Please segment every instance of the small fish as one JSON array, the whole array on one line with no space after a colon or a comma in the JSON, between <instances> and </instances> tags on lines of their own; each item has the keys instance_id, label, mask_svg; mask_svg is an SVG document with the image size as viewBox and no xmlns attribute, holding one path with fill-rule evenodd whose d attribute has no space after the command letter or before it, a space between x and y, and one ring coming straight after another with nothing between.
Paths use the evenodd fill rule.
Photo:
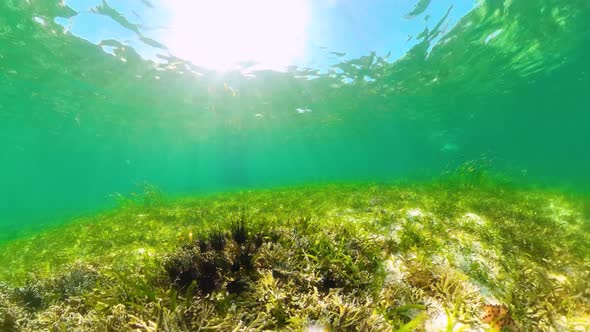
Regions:
<instances>
[{"instance_id":1,"label":"small fish","mask_svg":"<svg viewBox=\"0 0 590 332\"><path fill-rule=\"evenodd\" d=\"M506 329L515 332L521 331L520 330L512 318L510 313L508 309L505 305L497 305L485 304L484 307L484 314L482 318L481 318L483 322L489 324L491 330L499 332L503 329Z\"/></svg>"}]
</instances>

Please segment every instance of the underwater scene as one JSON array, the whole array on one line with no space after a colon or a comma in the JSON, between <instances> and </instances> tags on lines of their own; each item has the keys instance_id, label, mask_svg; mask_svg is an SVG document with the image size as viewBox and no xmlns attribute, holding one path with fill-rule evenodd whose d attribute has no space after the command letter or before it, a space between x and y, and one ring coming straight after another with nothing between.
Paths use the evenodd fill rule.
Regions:
<instances>
[{"instance_id":1,"label":"underwater scene","mask_svg":"<svg viewBox=\"0 0 590 332\"><path fill-rule=\"evenodd\" d=\"M458 331L590 331L590 0L1 0L0 5L0 331Z\"/></svg>"}]
</instances>

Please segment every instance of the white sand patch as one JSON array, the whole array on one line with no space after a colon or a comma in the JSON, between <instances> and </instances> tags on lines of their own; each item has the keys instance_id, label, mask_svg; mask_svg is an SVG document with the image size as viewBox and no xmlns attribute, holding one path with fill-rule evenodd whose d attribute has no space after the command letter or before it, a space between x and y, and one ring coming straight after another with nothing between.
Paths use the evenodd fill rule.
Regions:
<instances>
[{"instance_id":1,"label":"white sand patch","mask_svg":"<svg viewBox=\"0 0 590 332\"><path fill-rule=\"evenodd\" d=\"M485 220L484 222L483 218L476 214L469 212L464 215L464 221L467 223L474 223L480 226L482 226L485 224Z\"/></svg>"},{"instance_id":2,"label":"white sand patch","mask_svg":"<svg viewBox=\"0 0 590 332\"><path fill-rule=\"evenodd\" d=\"M403 232L403 228L401 224L395 224L390 227L389 234L391 238L397 242L399 242L401 239L401 235Z\"/></svg>"},{"instance_id":3,"label":"white sand patch","mask_svg":"<svg viewBox=\"0 0 590 332\"><path fill-rule=\"evenodd\" d=\"M446 314L443 306L441 302L433 298L428 298L425 302L427 309L428 314L430 318L424 322L424 326L426 331L446 331L446 329L448 318Z\"/></svg>"},{"instance_id":4,"label":"white sand patch","mask_svg":"<svg viewBox=\"0 0 590 332\"><path fill-rule=\"evenodd\" d=\"M405 278L407 273L405 271L405 265L402 259L399 256L393 255L385 261L385 269L386 275L385 282L386 284L393 283L402 283Z\"/></svg>"},{"instance_id":5,"label":"white sand patch","mask_svg":"<svg viewBox=\"0 0 590 332\"><path fill-rule=\"evenodd\" d=\"M424 214L420 209L416 208L415 208L407 211L407 215L410 219L418 217L425 215Z\"/></svg>"}]
</instances>

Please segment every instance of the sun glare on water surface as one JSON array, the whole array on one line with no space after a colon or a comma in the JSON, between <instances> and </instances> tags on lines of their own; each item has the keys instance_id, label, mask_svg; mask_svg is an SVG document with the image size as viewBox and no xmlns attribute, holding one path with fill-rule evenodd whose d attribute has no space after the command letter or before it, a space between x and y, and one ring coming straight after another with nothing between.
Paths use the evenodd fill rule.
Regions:
<instances>
[{"instance_id":1,"label":"sun glare on water surface","mask_svg":"<svg viewBox=\"0 0 590 332\"><path fill-rule=\"evenodd\" d=\"M240 63L253 61L260 67L278 70L292 64L304 51L306 26L308 21L308 9L306 0L167 0L163 2L170 12L170 20L166 34L163 38L173 55L186 59L197 65L218 70L228 70Z\"/></svg>"}]
</instances>

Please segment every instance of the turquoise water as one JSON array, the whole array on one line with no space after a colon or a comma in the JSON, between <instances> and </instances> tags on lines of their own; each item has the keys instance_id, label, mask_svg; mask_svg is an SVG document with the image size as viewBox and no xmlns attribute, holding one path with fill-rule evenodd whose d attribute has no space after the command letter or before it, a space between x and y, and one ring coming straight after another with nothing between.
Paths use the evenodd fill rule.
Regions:
<instances>
[{"instance_id":1,"label":"turquoise water","mask_svg":"<svg viewBox=\"0 0 590 332\"><path fill-rule=\"evenodd\" d=\"M427 1L403 3L414 12L380 11L381 2L359 6L357 26L347 27L358 32L358 37L338 33L337 8L329 16L311 15L309 31L331 27L333 44L344 49L322 49L282 71L234 69L216 72L166 50L165 40L151 39L147 25L134 24L158 17L158 3L88 3L89 11L79 12L56 1L7 1L0 3L0 238L11 238L20 231L114 206L113 194L134 192L146 181L162 189L168 196L322 182L415 180L436 177L474 159L487 170L527 185L559 187L576 193L590 190L589 70L590 4L586 1L480 1L464 14L442 10ZM389 45L382 39L397 31L363 31L363 24L374 21L373 29L395 19L417 31L408 42ZM136 40L142 35L143 42L112 39L96 16L128 32ZM132 10L146 9L133 17ZM67 26L73 20L78 30Z\"/></svg>"}]
</instances>

